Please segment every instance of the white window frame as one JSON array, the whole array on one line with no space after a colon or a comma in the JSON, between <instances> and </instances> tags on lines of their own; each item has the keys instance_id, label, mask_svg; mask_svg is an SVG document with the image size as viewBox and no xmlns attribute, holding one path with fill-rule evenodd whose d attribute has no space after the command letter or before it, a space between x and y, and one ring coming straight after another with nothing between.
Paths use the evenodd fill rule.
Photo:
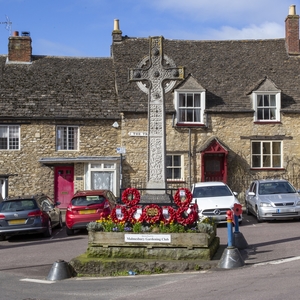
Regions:
<instances>
[{"instance_id":1,"label":"white window frame","mask_svg":"<svg viewBox=\"0 0 300 300\"><path fill-rule=\"evenodd\" d=\"M0 135L4 135L0 137L3 138L7 138L7 148L1 148L0 150L4 151L7 150L13 151L14 150L20 150L20 126L18 125L0 125L1 131Z\"/></svg>"},{"instance_id":2,"label":"white window frame","mask_svg":"<svg viewBox=\"0 0 300 300\"><path fill-rule=\"evenodd\" d=\"M175 90L175 106L177 114L177 122L178 124L187 125L191 124L196 125L204 125L204 119L205 101L206 95L205 90L187 90L181 89L183 90ZM194 102L192 106L188 106L188 103L184 106L180 106L180 95L183 95L181 94L190 95L188 96L193 95L193 103L195 98L194 96L195 94L199 94L200 98L200 106L196 106L195 107ZM183 120L181 117L181 110L184 111L191 110L196 111L194 110L199 110L199 116L198 114L199 121L195 121L195 114L193 114L193 118L194 120Z\"/></svg>"},{"instance_id":3,"label":"white window frame","mask_svg":"<svg viewBox=\"0 0 300 300\"><path fill-rule=\"evenodd\" d=\"M119 186L117 181L118 169L118 164L114 162L110 161L94 161L96 162L86 163L85 166L85 189L87 190L91 190L92 188L92 173L95 172L107 172L112 173L112 183L111 190L115 196L116 194L117 196Z\"/></svg>"},{"instance_id":4,"label":"white window frame","mask_svg":"<svg viewBox=\"0 0 300 300\"><path fill-rule=\"evenodd\" d=\"M253 108L255 112L254 115L254 121L257 122L280 122L280 118L281 98L281 93L279 92L265 92L261 91L259 92L254 92L253 95L253 100L254 98L253 104ZM275 105L264 106L260 106L258 105L259 97L263 97L266 96L274 96L275 98ZM274 118L270 118L262 119L264 118L259 119L259 111L260 109L264 109L265 106L265 109L269 111L269 114L272 108L275 109L275 114Z\"/></svg>"},{"instance_id":5,"label":"white window frame","mask_svg":"<svg viewBox=\"0 0 300 300\"><path fill-rule=\"evenodd\" d=\"M56 130L56 150L59 151L78 151L79 149L79 127L77 126L71 126L61 125L57 125ZM64 141L62 136L61 135L61 131L62 129L66 129L67 130L66 137L64 139L68 140L66 142L67 147L63 147L64 143ZM71 128L76 129L76 134L75 132L74 137L70 137L69 129ZM70 149L69 144L70 143L69 139L70 139L73 138L73 145L74 149Z\"/></svg>"},{"instance_id":6,"label":"white window frame","mask_svg":"<svg viewBox=\"0 0 300 300\"><path fill-rule=\"evenodd\" d=\"M170 156L172 157L171 162L172 160L171 165L166 165L167 170L167 176L166 174L167 180L168 181L184 181L184 156L180 154L167 154L167 157ZM180 169L181 177L182 178L174 178L174 170L176 169ZM176 156L180 157L180 166L175 166L174 163L174 156ZM169 170L172 169L172 178L168 178L168 170ZM166 164L167 164L168 160L167 158L166 160Z\"/></svg>"},{"instance_id":7,"label":"white window frame","mask_svg":"<svg viewBox=\"0 0 300 300\"><path fill-rule=\"evenodd\" d=\"M274 169L283 168L283 142L278 140L255 140L251 141L251 168L254 169ZM279 143L279 149L280 153L273 153L273 144L275 143ZM255 142L256 143L260 144L257 153L253 153L254 151L253 147ZM276 163L276 159L278 159L279 157L280 164ZM258 163L259 165L260 166L256 165L253 164Z\"/></svg>"}]
</instances>

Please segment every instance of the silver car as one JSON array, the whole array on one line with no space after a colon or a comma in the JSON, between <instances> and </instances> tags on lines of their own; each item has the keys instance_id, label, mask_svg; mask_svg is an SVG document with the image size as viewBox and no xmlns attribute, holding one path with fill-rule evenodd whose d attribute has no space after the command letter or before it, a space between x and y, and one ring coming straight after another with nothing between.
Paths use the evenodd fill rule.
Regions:
<instances>
[{"instance_id":1,"label":"silver car","mask_svg":"<svg viewBox=\"0 0 300 300\"><path fill-rule=\"evenodd\" d=\"M279 179L271 179L269 180L256 180L252 182L250 186L245 195L246 213L255 215L258 222L266 220L286 219L289 218L300 219L300 195L296 190L287 180Z\"/></svg>"}]
</instances>

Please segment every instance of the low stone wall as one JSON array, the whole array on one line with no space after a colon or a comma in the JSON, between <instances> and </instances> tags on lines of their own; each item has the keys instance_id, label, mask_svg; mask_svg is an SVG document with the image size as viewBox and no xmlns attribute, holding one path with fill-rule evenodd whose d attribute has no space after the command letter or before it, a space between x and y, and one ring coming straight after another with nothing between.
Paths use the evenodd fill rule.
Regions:
<instances>
[{"instance_id":1,"label":"low stone wall","mask_svg":"<svg viewBox=\"0 0 300 300\"><path fill-rule=\"evenodd\" d=\"M148 234L132 234L108 232L96 232L90 231L88 248L85 254L71 260L70 264L78 275L87 276L104 276L125 275L130 269L138 274L145 274L169 272L180 272L206 269L212 266L209 262L217 251L220 245L220 241L215 232L211 235L204 233L184 233Z\"/></svg>"}]
</instances>

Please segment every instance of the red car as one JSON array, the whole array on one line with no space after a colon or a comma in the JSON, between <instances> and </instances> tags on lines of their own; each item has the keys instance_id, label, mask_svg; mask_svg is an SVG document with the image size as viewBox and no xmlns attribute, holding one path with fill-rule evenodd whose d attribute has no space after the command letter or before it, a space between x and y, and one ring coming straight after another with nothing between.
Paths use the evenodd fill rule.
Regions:
<instances>
[{"instance_id":1,"label":"red car","mask_svg":"<svg viewBox=\"0 0 300 300\"><path fill-rule=\"evenodd\" d=\"M94 221L99 220L101 216L106 217L111 214L111 210L116 206L117 200L113 193L109 190L86 190L76 192L72 198L67 208L65 220L66 224L66 231L67 235L73 235L75 229L85 229L88 223Z\"/></svg>"}]
</instances>

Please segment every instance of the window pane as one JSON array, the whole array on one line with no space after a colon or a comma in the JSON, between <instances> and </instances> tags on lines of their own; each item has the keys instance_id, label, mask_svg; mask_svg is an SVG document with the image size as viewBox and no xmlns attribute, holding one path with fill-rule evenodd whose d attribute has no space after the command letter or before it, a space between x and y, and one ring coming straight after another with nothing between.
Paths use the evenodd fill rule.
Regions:
<instances>
[{"instance_id":1,"label":"window pane","mask_svg":"<svg viewBox=\"0 0 300 300\"><path fill-rule=\"evenodd\" d=\"M173 169L173 179L181 179L182 178L181 175L181 169L180 168L177 168Z\"/></svg>"},{"instance_id":2,"label":"window pane","mask_svg":"<svg viewBox=\"0 0 300 300\"><path fill-rule=\"evenodd\" d=\"M181 157L177 155L174 155L173 158L173 166L180 166L181 164Z\"/></svg>"},{"instance_id":3,"label":"window pane","mask_svg":"<svg viewBox=\"0 0 300 300\"><path fill-rule=\"evenodd\" d=\"M269 106L269 95L265 95L263 96L264 98L264 106Z\"/></svg>"},{"instance_id":4,"label":"window pane","mask_svg":"<svg viewBox=\"0 0 300 300\"><path fill-rule=\"evenodd\" d=\"M264 154L263 159L263 167L271 167L271 157L269 156L265 156Z\"/></svg>"},{"instance_id":5,"label":"window pane","mask_svg":"<svg viewBox=\"0 0 300 300\"><path fill-rule=\"evenodd\" d=\"M261 167L260 162L260 156L256 155L255 155L253 156L252 157L252 167Z\"/></svg>"},{"instance_id":6,"label":"window pane","mask_svg":"<svg viewBox=\"0 0 300 300\"><path fill-rule=\"evenodd\" d=\"M259 108L257 111L257 116L258 120L262 120L263 118L263 109Z\"/></svg>"},{"instance_id":7,"label":"window pane","mask_svg":"<svg viewBox=\"0 0 300 300\"><path fill-rule=\"evenodd\" d=\"M187 115L187 117L186 121L191 122L193 122L193 110L190 109L186 111Z\"/></svg>"},{"instance_id":8,"label":"window pane","mask_svg":"<svg viewBox=\"0 0 300 300\"><path fill-rule=\"evenodd\" d=\"M259 142L253 142L252 145L252 154L260 154L261 152L261 143Z\"/></svg>"},{"instance_id":9,"label":"window pane","mask_svg":"<svg viewBox=\"0 0 300 300\"><path fill-rule=\"evenodd\" d=\"M179 106L182 107L186 107L185 96L185 94L179 94Z\"/></svg>"},{"instance_id":10,"label":"window pane","mask_svg":"<svg viewBox=\"0 0 300 300\"><path fill-rule=\"evenodd\" d=\"M273 167L276 168L277 166L277 168L281 167L281 156L279 156L275 155L277 156L273 156Z\"/></svg>"},{"instance_id":11,"label":"window pane","mask_svg":"<svg viewBox=\"0 0 300 300\"><path fill-rule=\"evenodd\" d=\"M259 106L263 106L262 99L262 95L257 95L257 105Z\"/></svg>"},{"instance_id":12,"label":"window pane","mask_svg":"<svg viewBox=\"0 0 300 300\"><path fill-rule=\"evenodd\" d=\"M270 142L264 142L263 145L263 154L271 154Z\"/></svg>"},{"instance_id":13,"label":"window pane","mask_svg":"<svg viewBox=\"0 0 300 300\"><path fill-rule=\"evenodd\" d=\"M200 122L201 120L200 119L200 115L201 109L195 109L194 112L194 122Z\"/></svg>"},{"instance_id":14,"label":"window pane","mask_svg":"<svg viewBox=\"0 0 300 300\"><path fill-rule=\"evenodd\" d=\"M200 98L200 94L194 94L194 107L200 107L201 105Z\"/></svg>"},{"instance_id":15,"label":"window pane","mask_svg":"<svg viewBox=\"0 0 300 300\"><path fill-rule=\"evenodd\" d=\"M193 103L193 94L187 94L187 107L193 107L194 106Z\"/></svg>"},{"instance_id":16,"label":"window pane","mask_svg":"<svg viewBox=\"0 0 300 300\"><path fill-rule=\"evenodd\" d=\"M281 143L279 142L273 142L272 145L272 150L273 154L280 154L281 152Z\"/></svg>"},{"instance_id":17,"label":"window pane","mask_svg":"<svg viewBox=\"0 0 300 300\"><path fill-rule=\"evenodd\" d=\"M274 106L275 107L276 106L275 95L270 95L270 106Z\"/></svg>"}]
</instances>

